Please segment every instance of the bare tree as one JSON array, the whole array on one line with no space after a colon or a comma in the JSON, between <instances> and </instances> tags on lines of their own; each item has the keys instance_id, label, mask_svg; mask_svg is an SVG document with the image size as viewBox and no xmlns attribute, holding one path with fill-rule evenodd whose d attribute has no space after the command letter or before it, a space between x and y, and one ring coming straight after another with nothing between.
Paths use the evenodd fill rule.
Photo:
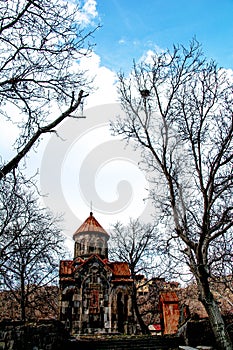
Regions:
<instances>
[{"instance_id":1,"label":"bare tree","mask_svg":"<svg viewBox=\"0 0 233 350\"><path fill-rule=\"evenodd\" d=\"M217 67L215 62L206 60L202 53L200 44L193 39L188 48L174 45L173 50L155 54L142 63L136 64L129 78L119 74L120 86L119 90L122 106L128 116L124 119L119 119L112 127L116 134L121 134L127 140L134 140L136 145L142 149L143 165L147 170L154 185L153 199L156 206L161 211L161 220L167 229L164 237L168 248L172 247L172 253L178 248L190 270L195 277L198 287L199 297L208 314L218 349L232 349L232 345L226 329L217 303L210 289L209 280L216 272L217 265L224 266L223 274L232 274L232 262L229 249L225 249L232 240L232 145L233 93L232 81L226 71Z\"/></svg>"},{"instance_id":2,"label":"bare tree","mask_svg":"<svg viewBox=\"0 0 233 350\"><path fill-rule=\"evenodd\" d=\"M51 215L48 211L41 209L38 202L32 193L28 192L22 185L10 181L7 185L2 180L0 193L1 195L1 222L0 259L1 289L9 290L18 304L21 311L21 319L26 320L31 308L35 309L41 301L41 294L38 289L55 283L58 275L58 262L59 258L64 251L64 240L62 235L58 226L59 220Z\"/></svg>"},{"instance_id":3,"label":"bare tree","mask_svg":"<svg viewBox=\"0 0 233 350\"><path fill-rule=\"evenodd\" d=\"M56 0L14 0L8 1L0 0L0 116L19 125L19 136L14 145L16 154L12 159L3 161L0 171L0 179L17 167L22 159L37 142L42 134L55 131L56 126L66 118L71 116L82 104L84 99L88 94L90 83L85 76L84 72L79 69L79 60L91 52L91 44L87 41L96 29L86 32L82 24L83 9L72 2Z\"/></svg>"},{"instance_id":4,"label":"bare tree","mask_svg":"<svg viewBox=\"0 0 233 350\"><path fill-rule=\"evenodd\" d=\"M154 298L154 289L152 293L147 295L147 298L140 298L139 293L139 289L142 290L146 288L149 290L149 284L150 280L153 276L155 269L158 274L161 269L159 262L155 263L154 257L158 249L158 239L153 225L141 223L139 220L130 220L129 224L125 226L118 222L113 226L113 230L111 234L112 247L110 247L110 254L112 259L126 261L129 265L130 270L133 282L133 290L132 301L136 316L142 332L144 334L150 333L144 320L146 315L152 311L148 309L148 298ZM145 275L147 278L143 278ZM157 256L159 258L158 253Z\"/></svg>"}]
</instances>

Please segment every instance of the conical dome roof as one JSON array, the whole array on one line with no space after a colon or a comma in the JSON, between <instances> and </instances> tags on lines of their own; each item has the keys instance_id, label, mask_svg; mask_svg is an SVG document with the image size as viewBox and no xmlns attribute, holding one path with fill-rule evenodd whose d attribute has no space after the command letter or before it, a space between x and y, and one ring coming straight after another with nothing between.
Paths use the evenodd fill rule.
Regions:
<instances>
[{"instance_id":1,"label":"conical dome roof","mask_svg":"<svg viewBox=\"0 0 233 350\"><path fill-rule=\"evenodd\" d=\"M90 215L79 228L75 231L74 236L75 236L80 233L89 232L96 232L104 234L108 236L109 238L109 235L103 228L95 218L92 212L90 212Z\"/></svg>"}]
</instances>

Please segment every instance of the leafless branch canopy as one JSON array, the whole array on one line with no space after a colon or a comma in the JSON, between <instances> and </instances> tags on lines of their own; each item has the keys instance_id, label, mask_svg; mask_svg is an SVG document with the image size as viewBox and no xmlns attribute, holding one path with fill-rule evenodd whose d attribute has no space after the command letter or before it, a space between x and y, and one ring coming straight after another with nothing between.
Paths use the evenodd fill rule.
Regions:
<instances>
[{"instance_id":1,"label":"leafless branch canopy","mask_svg":"<svg viewBox=\"0 0 233 350\"><path fill-rule=\"evenodd\" d=\"M202 53L201 46L196 40L192 40L189 47L174 46L173 50L155 54L140 64L135 64L130 76L126 77L123 73L119 74L120 85L119 90L122 106L126 113L125 119L120 119L111 126L114 132L121 135L127 140L132 139L142 152L142 164L150 176L150 181L154 183L154 191L150 194L161 214L160 218L166 229L165 244L173 255L177 248L177 254L182 253L183 257L197 281L201 300L204 304L211 320L219 348L226 348L230 345L229 337L223 332L220 337L222 322L218 308L210 291L208 277L224 274L232 276L232 207L232 171L233 149L232 144L233 126L233 90L232 77L225 69L220 69L214 61L207 61ZM217 323L220 327L214 327Z\"/></svg>"},{"instance_id":2,"label":"leafless branch canopy","mask_svg":"<svg viewBox=\"0 0 233 350\"><path fill-rule=\"evenodd\" d=\"M18 124L20 132L15 145L18 157L10 162L6 161L1 170L0 178L4 177L8 172L17 167L18 163L37 141L42 133L53 131L54 127L71 114L80 106L90 89L90 82L85 75L85 72L80 69L79 64L81 58L90 54L92 47L88 40L97 28L88 31L84 28L81 21L82 15L82 8L77 6L70 2L55 0L19 0L5 1L1 0L0 5L0 114L8 120Z\"/></svg>"},{"instance_id":3,"label":"leafless branch canopy","mask_svg":"<svg viewBox=\"0 0 233 350\"><path fill-rule=\"evenodd\" d=\"M1 290L7 290L11 292L21 311L21 317L24 321L27 317L27 312L30 308L30 303L33 302L33 308L37 305L36 297L40 297L38 290L52 284L56 284L56 280L58 275L58 261L64 251L63 248L64 239L60 230L60 219L53 216L46 210L40 207L39 202L25 184L25 180L20 181L18 174L16 183L9 174L5 180L0 183L0 223L0 272Z\"/></svg>"}]
</instances>

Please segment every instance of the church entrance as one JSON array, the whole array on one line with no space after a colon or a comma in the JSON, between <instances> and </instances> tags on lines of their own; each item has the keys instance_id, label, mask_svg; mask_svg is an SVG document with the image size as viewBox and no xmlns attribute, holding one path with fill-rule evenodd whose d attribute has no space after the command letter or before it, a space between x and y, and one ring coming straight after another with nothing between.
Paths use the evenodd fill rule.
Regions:
<instances>
[{"instance_id":1,"label":"church entrance","mask_svg":"<svg viewBox=\"0 0 233 350\"><path fill-rule=\"evenodd\" d=\"M118 319L118 332L123 333L124 333L124 322L123 309L122 294L120 291L117 296L117 303Z\"/></svg>"}]
</instances>

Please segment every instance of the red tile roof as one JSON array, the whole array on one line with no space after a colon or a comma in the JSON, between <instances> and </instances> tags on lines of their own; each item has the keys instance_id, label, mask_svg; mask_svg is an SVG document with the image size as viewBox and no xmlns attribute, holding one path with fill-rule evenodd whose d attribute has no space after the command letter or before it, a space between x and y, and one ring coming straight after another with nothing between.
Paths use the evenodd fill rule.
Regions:
<instances>
[{"instance_id":1,"label":"red tile roof","mask_svg":"<svg viewBox=\"0 0 233 350\"><path fill-rule=\"evenodd\" d=\"M108 236L109 238L109 235L103 228L95 218L93 215L92 211L90 214L90 215L79 228L75 231L74 236L77 234L85 232L99 232L104 234Z\"/></svg>"},{"instance_id":2,"label":"red tile roof","mask_svg":"<svg viewBox=\"0 0 233 350\"><path fill-rule=\"evenodd\" d=\"M106 261L106 259L103 260L103 258L102 260L98 254L93 254L86 259L79 259L81 258L75 259L75 262L79 262L78 267L77 265L77 269L78 269L87 264L95 257L99 260L106 266L107 266Z\"/></svg>"},{"instance_id":3,"label":"red tile roof","mask_svg":"<svg viewBox=\"0 0 233 350\"><path fill-rule=\"evenodd\" d=\"M128 281L132 282L129 266L127 262L111 262L111 263L106 259L102 260L98 255L94 254L86 260L83 260L79 258L74 261L72 260L61 260L60 263L60 269L59 274L61 279L73 277L74 272L83 266L88 263L88 261L92 260L95 255L106 267L112 271L114 281ZM75 267L73 262L77 263L75 262L79 261L79 265Z\"/></svg>"},{"instance_id":4,"label":"red tile roof","mask_svg":"<svg viewBox=\"0 0 233 350\"><path fill-rule=\"evenodd\" d=\"M128 263L126 262L113 262L108 264L111 269L116 277L130 277L131 275Z\"/></svg>"}]
</instances>

